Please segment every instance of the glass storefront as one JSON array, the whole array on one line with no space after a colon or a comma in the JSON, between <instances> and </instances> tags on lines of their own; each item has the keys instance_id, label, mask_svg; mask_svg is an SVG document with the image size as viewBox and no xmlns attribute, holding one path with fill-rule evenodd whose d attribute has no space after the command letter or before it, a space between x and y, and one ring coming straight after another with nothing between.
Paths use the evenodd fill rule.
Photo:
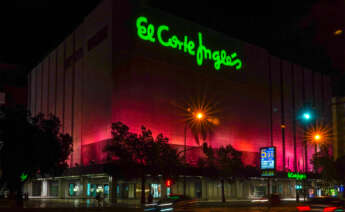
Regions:
<instances>
[{"instance_id":1,"label":"glass storefront","mask_svg":"<svg viewBox=\"0 0 345 212\"><path fill-rule=\"evenodd\" d=\"M73 183L70 183L69 186L69 193L68 191L69 196L76 196L76 194L78 190L79 189L77 185Z\"/></svg>"},{"instance_id":2,"label":"glass storefront","mask_svg":"<svg viewBox=\"0 0 345 212\"><path fill-rule=\"evenodd\" d=\"M151 193L154 199L155 198L161 198L161 184L151 184Z\"/></svg>"},{"instance_id":3,"label":"glass storefront","mask_svg":"<svg viewBox=\"0 0 345 212\"><path fill-rule=\"evenodd\" d=\"M106 198L109 196L109 185L107 184L93 184L89 183L88 182L87 187L86 193L88 197L96 197L97 195L97 193L103 193L105 199Z\"/></svg>"},{"instance_id":4,"label":"glass storefront","mask_svg":"<svg viewBox=\"0 0 345 212\"><path fill-rule=\"evenodd\" d=\"M82 194L82 190L83 192L82 186L79 181L73 181L75 182L70 182L69 184L68 191L68 195L72 197L75 196L81 196Z\"/></svg>"},{"instance_id":5,"label":"glass storefront","mask_svg":"<svg viewBox=\"0 0 345 212\"><path fill-rule=\"evenodd\" d=\"M40 196L42 191L42 182L40 181L33 181L32 184L32 196Z\"/></svg>"},{"instance_id":6,"label":"glass storefront","mask_svg":"<svg viewBox=\"0 0 345 212\"><path fill-rule=\"evenodd\" d=\"M195 197L199 199L201 199L202 195L202 185L200 181L198 182L196 182L195 185Z\"/></svg>"},{"instance_id":7,"label":"glass storefront","mask_svg":"<svg viewBox=\"0 0 345 212\"><path fill-rule=\"evenodd\" d=\"M109 195L109 186L110 185L106 184L104 186L104 197L108 197Z\"/></svg>"},{"instance_id":8,"label":"glass storefront","mask_svg":"<svg viewBox=\"0 0 345 212\"><path fill-rule=\"evenodd\" d=\"M58 183L57 181L51 181L50 180L48 189L49 195L49 196L53 197L57 197L58 196L58 192L59 188Z\"/></svg>"}]
</instances>

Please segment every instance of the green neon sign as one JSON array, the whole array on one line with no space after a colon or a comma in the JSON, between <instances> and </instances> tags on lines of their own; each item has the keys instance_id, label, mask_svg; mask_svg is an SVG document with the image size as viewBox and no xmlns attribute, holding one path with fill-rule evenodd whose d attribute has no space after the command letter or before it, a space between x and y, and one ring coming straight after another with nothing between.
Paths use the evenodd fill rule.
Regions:
<instances>
[{"instance_id":1,"label":"green neon sign","mask_svg":"<svg viewBox=\"0 0 345 212\"><path fill-rule=\"evenodd\" d=\"M29 175L22 173L20 177L22 183L23 182L29 177L27 176Z\"/></svg>"},{"instance_id":2,"label":"green neon sign","mask_svg":"<svg viewBox=\"0 0 345 212\"><path fill-rule=\"evenodd\" d=\"M293 178L297 180L302 180L306 179L307 175L306 177L306 174L299 173L289 172L288 173L288 178Z\"/></svg>"},{"instance_id":3,"label":"green neon sign","mask_svg":"<svg viewBox=\"0 0 345 212\"><path fill-rule=\"evenodd\" d=\"M229 54L224 50L212 50L206 47L204 43L202 32L198 32L198 42L191 40L186 34L182 39L175 35L169 35L170 30L169 26L165 25L161 25L157 27L157 31L153 24L149 23L147 17L141 16L136 19L137 34L140 39L150 42L155 43L158 41L159 44L165 47L176 49L192 56L196 56L196 61L198 66L202 66L205 60L210 60L214 62L214 68L219 71L222 66L234 67L236 70L240 70L242 67L242 61L238 58L236 52Z\"/></svg>"}]
</instances>

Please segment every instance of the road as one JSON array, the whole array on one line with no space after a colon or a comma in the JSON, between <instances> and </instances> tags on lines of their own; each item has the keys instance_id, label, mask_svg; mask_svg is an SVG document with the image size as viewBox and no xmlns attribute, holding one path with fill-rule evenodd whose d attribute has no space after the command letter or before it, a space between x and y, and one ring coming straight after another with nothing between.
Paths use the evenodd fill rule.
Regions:
<instances>
[{"instance_id":1,"label":"road","mask_svg":"<svg viewBox=\"0 0 345 212\"><path fill-rule=\"evenodd\" d=\"M129 212L138 212L144 210L138 205L129 205L121 204L111 205L105 201L104 207L97 208L97 202L94 200L73 200L43 199L38 200L32 200L26 201L24 205L24 209L12 209L8 208L8 202L3 200L0 201L0 212L18 212L22 211L29 212L73 212L103 211L106 212L110 211ZM244 211L253 212L285 212L296 211L296 204L292 202L288 203L283 203L282 205L275 207L269 207L267 203L263 203L253 204L247 202L237 203L231 203L223 204L219 202L211 203L207 202L205 203L201 203L195 208L177 210L177 211L192 212L246 212Z\"/></svg>"}]
</instances>

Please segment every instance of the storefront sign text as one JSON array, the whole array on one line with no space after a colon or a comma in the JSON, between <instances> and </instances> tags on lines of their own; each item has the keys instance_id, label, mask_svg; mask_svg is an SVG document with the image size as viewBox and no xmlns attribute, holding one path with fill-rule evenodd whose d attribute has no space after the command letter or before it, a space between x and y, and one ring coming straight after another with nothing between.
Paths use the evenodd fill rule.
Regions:
<instances>
[{"instance_id":1,"label":"storefront sign text","mask_svg":"<svg viewBox=\"0 0 345 212\"><path fill-rule=\"evenodd\" d=\"M196 57L196 61L198 66L202 66L205 60L210 60L214 62L214 68L219 71L222 66L234 67L236 70L240 70L242 67L242 61L236 56L238 56L236 52L229 54L224 49L220 50L212 50L206 47L201 31L198 34L198 41L197 43L191 39L186 35L182 38L170 33L170 28L166 25L160 25L156 28L153 24L149 23L147 18L143 16L139 16L136 21L137 30L137 34L140 39L154 43L158 42L161 45L165 47L176 49L192 56Z\"/></svg>"},{"instance_id":2,"label":"storefront sign text","mask_svg":"<svg viewBox=\"0 0 345 212\"><path fill-rule=\"evenodd\" d=\"M297 180L301 180L306 179L306 174L299 173L289 172L288 173L288 178L293 178Z\"/></svg>"}]
</instances>

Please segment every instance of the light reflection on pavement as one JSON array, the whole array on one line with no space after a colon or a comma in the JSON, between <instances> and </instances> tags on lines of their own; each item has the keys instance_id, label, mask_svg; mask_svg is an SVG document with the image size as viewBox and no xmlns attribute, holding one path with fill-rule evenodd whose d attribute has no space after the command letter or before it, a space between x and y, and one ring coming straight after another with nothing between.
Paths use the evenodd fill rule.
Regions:
<instances>
[{"instance_id":1,"label":"light reflection on pavement","mask_svg":"<svg viewBox=\"0 0 345 212\"><path fill-rule=\"evenodd\" d=\"M176 210L175 211L181 212L213 212L246 212L244 211L253 212L296 212L296 204L291 204L289 205L269 208L269 207L265 205L237 206L233 205L223 206L213 206L201 205L200 207ZM81 199L68 199L70 200L62 199L30 199L24 203L24 208L65 208L64 212L70 211L66 208L84 208L85 212L90 210L85 208L97 208L97 201L94 199L83 200ZM120 208L125 209L122 211L132 211L130 208L134 209L133 211L138 211L140 205L126 204L122 204L110 205L109 201L105 201L102 208L97 209L97 211L120 211L115 209ZM6 206L0 202L0 208Z\"/></svg>"}]
</instances>

